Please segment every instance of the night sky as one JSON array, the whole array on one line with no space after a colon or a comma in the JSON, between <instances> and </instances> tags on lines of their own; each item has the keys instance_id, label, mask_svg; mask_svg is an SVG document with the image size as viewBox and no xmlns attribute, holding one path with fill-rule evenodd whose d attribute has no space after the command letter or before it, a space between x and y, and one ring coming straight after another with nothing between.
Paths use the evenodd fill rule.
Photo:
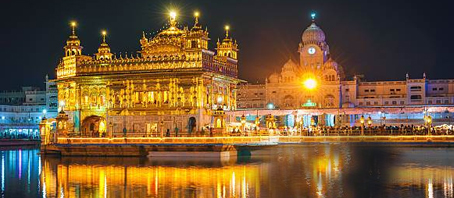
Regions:
<instances>
[{"instance_id":1,"label":"night sky","mask_svg":"<svg viewBox=\"0 0 454 198\"><path fill-rule=\"evenodd\" d=\"M0 39L0 55L1 59L0 90L18 89L22 86L42 86L46 73L54 79L56 66L63 54L63 47L70 33L69 22L76 19L78 23L77 33L84 47L83 54L92 54L96 52L100 42L100 31L105 28L108 32L108 41L114 53L135 52L140 49L139 40L143 32L153 32L160 29L167 21L168 8L174 7L179 9L179 24L193 26L193 10L199 10L201 14L200 22L209 29L211 39L210 48L214 49L217 38L224 36L223 27L227 22L231 27L231 35L239 42L240 77L251 82L262 81L271 73L279 70L289 57L298 58L297 49L303 31L310 23L310 13L314 10L317 14L317 24L324 30L333 58L344 67L348 78L355 74L364 74L367 80L403 80L407 71L411 78L421 78L424 71L430 79L441 78L454 78L454 21L454 13L449 1L389 0L366 1L314 0L310 1L296 0L228 0L169 1L147 0L122 1L118 0L107 1L103 0L78 1L74 0L36 1L2 0L0 7L1 24Z\"/></svg>"}]
</instances>

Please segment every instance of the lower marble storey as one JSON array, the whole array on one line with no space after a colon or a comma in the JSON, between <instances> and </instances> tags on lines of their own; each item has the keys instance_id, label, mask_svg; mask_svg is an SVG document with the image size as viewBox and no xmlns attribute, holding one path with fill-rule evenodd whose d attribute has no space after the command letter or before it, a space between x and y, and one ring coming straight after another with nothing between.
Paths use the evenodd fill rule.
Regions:
<instances>
[{"instance_id":1,"label":"lower marble storey","mask_svg":"<svg viewBox=\"0 0 454 198\"><path fill-rule=\"evenodd\" d=\"M104 137L108 136L113 137L120 137L124 136L133 137L148 137L171 136L194 135L202 133L206 135L210 135L210 128L216 128L215 118L212 114L211 110L199 109L195 109L190 111L177 114L163 114L154 112L154 114L134 114L134 112L130 112L126 115L119 115L115 113L110 113L102 114L95 112L89 112L69 111L65 112L69 116L68 125L68 136L97 137ZM211 133L219 133L219 130L212 129ZM228 118L223 118L227 121L231 120Z\"/></svg>"}]
</instances>

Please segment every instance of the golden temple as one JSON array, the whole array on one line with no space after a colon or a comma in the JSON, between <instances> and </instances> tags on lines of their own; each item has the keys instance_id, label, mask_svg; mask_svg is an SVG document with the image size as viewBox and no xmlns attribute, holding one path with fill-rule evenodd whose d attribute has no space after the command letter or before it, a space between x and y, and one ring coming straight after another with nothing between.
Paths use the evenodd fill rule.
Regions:
<instances>
[{"instance_id":1,"label":"golden temple","mask_svg":"<svg viewBox=\"0 0 454 198\"><path fill-rule=\"evenodd\" d=\"M123 135L142 134L148 136L153 136L166 131L189 133L200 131L204 127L215 127L224 123L213 123L213 113L220 109L228 111L236 109L236 100L237 84L242 80L238 80L238 44L229 34L229 27L226 26L225 38L217 42L215 50L208 49L208 44L210 40L208 31L199 22L199 12L194 13L196 23L191 27L180 27L177 22L177 16L176 12L170 12L168 28L149 38L144 32L140 41L141 48L137 55L115 56L106 41L107 32L102 31L102 41L97 53L93 57L83 54L81 42L76 33L76 22L71 22L72 32L64 48L65 54L56 69L60 112L67 115L68 126L57 124L60 130L63 126L66 133L82 136L90 136Z\"/></svg>"}]
</instances>

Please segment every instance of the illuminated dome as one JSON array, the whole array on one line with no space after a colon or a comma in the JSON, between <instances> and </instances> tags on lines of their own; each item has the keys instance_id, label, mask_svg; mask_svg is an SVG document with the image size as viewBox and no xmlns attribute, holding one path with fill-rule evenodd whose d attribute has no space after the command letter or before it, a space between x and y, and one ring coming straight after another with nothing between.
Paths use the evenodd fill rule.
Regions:
<instances>
[{"instance_id":1,"label":"illuminated dome","mask_svg":"<svg viewBox=\"0 0 454 198\"><path fill-rule=\"evenodd\" d=\"M315 22L313 22L303 33L302 38L303 44L318 44L324 42L325 42L325 35L322 29L315 24Z\"/></svg>"}]
</instances>

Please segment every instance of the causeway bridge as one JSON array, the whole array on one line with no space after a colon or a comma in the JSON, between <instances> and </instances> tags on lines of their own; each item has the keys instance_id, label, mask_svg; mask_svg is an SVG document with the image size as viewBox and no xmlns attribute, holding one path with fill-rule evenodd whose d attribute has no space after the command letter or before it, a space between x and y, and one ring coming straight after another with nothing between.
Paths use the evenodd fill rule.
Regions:
<instances>
[{"instance_id":1,"label":"causeway bridge","mask_svg":"<svg viewBox=\"0 0 454 198\"><path fill-rule=\"evenodd\" d=\"M242 136L238 137L151 137L97 138L71 138L59 137L55 143L41 145L42 154L56 154L64 156L162 156L200 156L209 157L228 156L241 154L250 155L250 151L254 150L278 145L279 137L275 136L253 136L247 137Z\"/></svg>"},{"instance_id":2,"label":"causeway bridge","mask_svg":"<svg viewBox=\"0 0 454 198\"><path fill-rule=\"evenodd\" d=\"M420 144L435 143L454 144L454 135L372 135L368 136L244 136L222 137L127 137L101 138L67 137L58 137L54 143L40 145L43 154L55 154L63 156L130 156L173 157L183 156L208 157L221 157L241 155L250 155L251 151L284 144L325 143L409 143Z\"/></svg>"}]
</instances>

